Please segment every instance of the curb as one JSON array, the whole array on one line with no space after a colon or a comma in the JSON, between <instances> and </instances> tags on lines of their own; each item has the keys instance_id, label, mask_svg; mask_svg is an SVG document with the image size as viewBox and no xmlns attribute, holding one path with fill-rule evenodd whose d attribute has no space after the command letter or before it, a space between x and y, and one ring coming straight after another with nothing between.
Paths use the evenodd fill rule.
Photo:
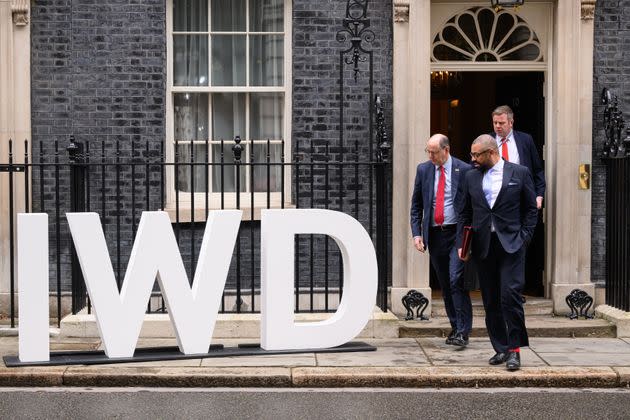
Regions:
<instances>
[{"instance_id":1,"label":"curb","mask_svg":"<svg viewBox=\"0 0 630 420\"><path fill-rule=\"evenodd\" d=\"M590 388L613 388L630 386L630 368L594 367L525 367L516 372L482 367L296 367L234 368L200 367L112 367L73 366L69 367L37 368L33 367L15 368L0 368L0 386L13 387L180 387L188 388L210 387L287 388L338 388L349 387L390 388L488 388L493 387Z\"/></svg>"}]
</instances>

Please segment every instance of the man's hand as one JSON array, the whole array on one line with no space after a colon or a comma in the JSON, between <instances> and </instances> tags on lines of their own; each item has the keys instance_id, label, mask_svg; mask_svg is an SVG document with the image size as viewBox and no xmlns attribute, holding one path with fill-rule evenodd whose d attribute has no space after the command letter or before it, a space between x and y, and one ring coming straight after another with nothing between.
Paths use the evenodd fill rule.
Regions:
<instances>
[{"instance_id":1,"label":"man's hand","mask_svg":"<svg viewBox=\"0 0 630 420\"><path fill-rule=\"evenodd\" d=\"M458 248L458 255L460 259L460 260L464 261L468 261L470 257L469 255L462 257L462 248Z\"/></svg>"},{"instance_id":2,"label":"man's hand","mask_svg":"<svg viewBox=\"0 0 630 420\"><path fill-rule=\"evenodd\" d=\"M422 237L415 237L414 240L414 244L416 249L421 252L424 253L425 251L425 245L424 245Z\"/></svg>"},{"instance_id":3,"label":"man's hand","mask_svg":"<svg viewBox=\"0 0 630 420\"><path fill-rule=\"evenodd\" d=\"M539 211L542 207L543 197L541 196L537 196L536 199L537 208Z\"/></svg>"}]
</instances>

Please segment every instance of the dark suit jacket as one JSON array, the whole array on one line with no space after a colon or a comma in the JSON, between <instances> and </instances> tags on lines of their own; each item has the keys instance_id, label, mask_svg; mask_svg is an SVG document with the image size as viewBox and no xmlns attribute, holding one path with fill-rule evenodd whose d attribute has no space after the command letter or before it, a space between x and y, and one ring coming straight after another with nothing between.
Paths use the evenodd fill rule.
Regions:
<instances>
[{"instance_id":1,"label":"dark suit jacket","mask_svg":"<svg viewBox=\"0 0 630 420\"><path fill-rule=\"evenodd\" d=\"M514 137L519 156L520 164L527 167L531 171L534 181L536 196L544 197L546 186L545 175L542 161L539 155L531 135L520 131L513 130ZM491 133L491 137L496 137L496 133Z\"/></svg>"},{"instance_id":2,"label":"dark suit jacket","mask_svg":"<svg viewBox=\"0 0 630 420\"><path fill-rule=\"evenodd\" d=\"M434 194L435 174L435 165L429 160L417 166L414 188L411 200L410 220L412 235L413 237L422 236L425 244L428 248L429 240L429 229L433 215L433 210L432 206ZM461 181L466 172L472 169L470 165L452 156L451 190L453 195L453 202L455 214L459 214L459 209L461 205Z\"/></svg>"},{"instance_id":3,"label":"dark suit jacket","mask_svg":"<svg viewBox=\"0 0 630 420\"><path fill-rule=\"evenodd\" d=\"M491 210L485 197L482 184L484 173L479 169L470 170L466 175L462 187L462 204L458 219L458 247L460 247L464 225L473 227L472 252L474 256L481 259L486 258L490 244L491 224L494 223L495 231L503 247L507 253L514 253L528 244L532 237L537 223L536 195L531 174L527 168L521 165L505 162L501 189Z\"/></svg>"}]
</instances>

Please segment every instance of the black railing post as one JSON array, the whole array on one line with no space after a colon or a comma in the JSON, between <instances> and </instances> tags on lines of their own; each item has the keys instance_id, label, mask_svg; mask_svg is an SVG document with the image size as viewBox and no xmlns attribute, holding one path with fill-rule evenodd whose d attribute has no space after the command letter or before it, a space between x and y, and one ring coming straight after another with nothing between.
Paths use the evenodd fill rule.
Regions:
<instances>
[{"instance_id":1,"label":"black railing post","mask_svg":"<svg viewBox=\"0 0 630 420\"><path fill-rule=\"evenodd\" d=\"M240 191L241 187L240 183L241 165L241 160L243 151L242 141L240 136L236 136L234 140L235 144L232 146L233 156L235 164L235 180L236 208L240 210L241 207L240 202ZM241 287L241 231L240 224L237 236L236 253L236 312L241 314L242 301L241 296L242 292Z\"/></svg>"},{"instance_id":2,"label":"black railing post","mask_svg":"<svg viewBox=\"0 0 630 420\"><path fill-rule=\"evenodd\" d=\"M70 143L67 147L68 156L70 167L70 200L71 212L82 212L86 211L86 205L85 192L86 194L85 176L86 168L84 159L83 144L75 142L75 138L72 134L70 137ZM72 240L70 240L71 256L71 268L72 300L72 313L76 314L86 306L86 287L74 245Z\"/></svg>"},{"instance_id":3,"label":"black railing post","mask_svg":"<svg viewBox=\"0 0 630 420\"><path fill-rule=\"evenodd\" d=\"M11 328L15 328L15 243L14 210L14 179L13 174L14 170L13 155L13 143L12 139L9 139L9 163L8 167L9 181L9 211L8 215L9 219L9 234L10 254L9 258L10 282L10 316Z\"/></svg>"},{"instance_id":4,"label":"black railing post","mask_svg":"<svg viewBox=\"0 0 630 420\"><path fill-rule=\"evenodd\" d=\"M388 261L388 205L389 201L387 183L387 177L390 159L391 145L388 140L385 128L382 103L381 99L377 95L376 100L376 116L378 145L376 171L376 247L378 267L378 287L377 304L383 311L387 311Z\"/></svg>"}]
</instances>

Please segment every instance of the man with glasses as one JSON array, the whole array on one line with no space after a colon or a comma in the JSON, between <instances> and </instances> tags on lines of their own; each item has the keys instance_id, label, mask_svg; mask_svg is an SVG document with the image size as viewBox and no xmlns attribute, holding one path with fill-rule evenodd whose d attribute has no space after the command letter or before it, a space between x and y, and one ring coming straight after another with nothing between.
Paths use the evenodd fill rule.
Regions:
<instances>
[{"instance_id":1,"label":"man with glasses","mask_svg":"<svg viewBox=\"0 0 630 420\"><path fill-rule=\"evenodd\" d=\"M430 160L418 165L411 203L410 220L415 249L423 253L428 249L431 263L437 275L451 327L446 343L464 348L469 342L468 338L472 327L472 307L469 294L463 285L463 262L458 258L456 242L457 215L461 196L460 185L465 173L471 169L470 165L450 155L449 139L445 135L437 134L429 138L425 150Z\"/></svg>"},{"instance_id":2,"label":"man with glasses","mask_svg":"<svg viewBox=\"0 0 630 420\"><path fill-rule=\"evenodd\" d=\"M528 168L503 160L500 155L498 145L491 135L481 135L472 143L470 156L475 169L468 171L463 181L462 204L458 218L458 255L465 261L469 255L460 255L464 226L471 226L473 231L471 253L478 269L483 302L486 314L485 319L489 337L496 354L489 360L489 364L494 365L505 363L508 370L520 369L520 348L529 345L521 296L525 281L524 274L525 251L533 235L537 220L537 208L535 188L532 176Z\"/></svg>"}]
</instances>

